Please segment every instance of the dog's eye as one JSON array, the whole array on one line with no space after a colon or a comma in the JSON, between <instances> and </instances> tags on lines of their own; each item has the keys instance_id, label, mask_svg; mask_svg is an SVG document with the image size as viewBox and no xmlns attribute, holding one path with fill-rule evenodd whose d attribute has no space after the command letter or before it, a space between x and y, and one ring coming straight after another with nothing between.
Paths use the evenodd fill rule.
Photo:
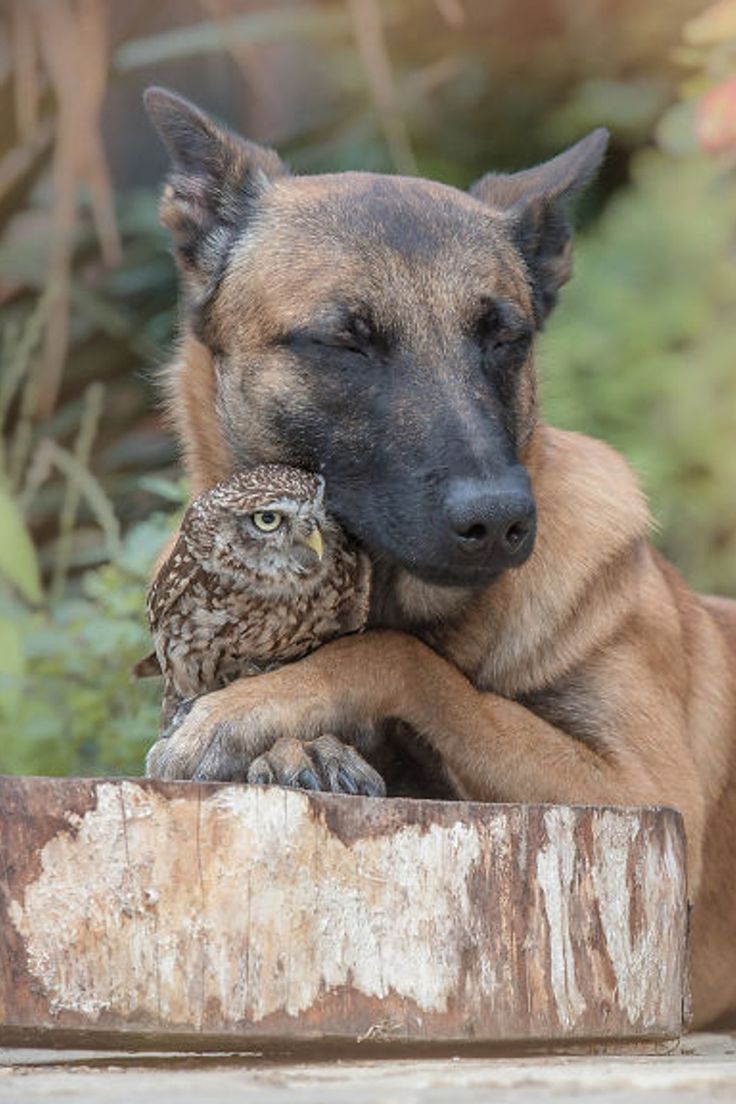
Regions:
<instances>
[{"instance_id":1,"label":"dog's eye","mask_svg":"<svg viewBox=\"0 0 736 1104\"><path fill-rule=\"evenodd\" d=\"M491 351L509 351L520 352L529 346L530 337L528 333L521 333L510 331L503 331L496 334L488 341L487 346Z\"/></svg>"},{"instance_id":2,"label":"dog's eye","mask_svg":"<svg viewBox=\"0 0 736 1104\"><path fill-rule=\"evenodd\" d=\"M340 328L332 332L316 336L316 343L332 348L343 349L347 351L366 356L373 342L373 332L370 323L364 318L358 315L354 315L347 318Z\"/></svg>"},{"instance_id":3,"label":"dog's eye","mask_svg":"<svg viewBox=\"0 0 736 1104\"><path fill-rule=\"evenodd\" d=\"M301 331L287 336L282 343L296 352L306 352L323 350L336 351L344 351L363 356L368 356L366 348L361 343L359 339L349 332L319 333Z\"/></svg>"},{"instance_id":4,"label":"dog's eye","mask_svg":"<svg viewBox=\"0 0 736 1104\"><path fill-rule=\"evenodd\" d=\"M369 357L376 340L371 324L360 315L346 317L338 322L334 329L301 328L287 333L278 342L296 351L307 352L322 349L347 352L362 356Z\"/></svg>"},{"instance_id":5,"label":"dog's eye","mask_svg":"<svg viewBox=\"0 0 736 1104\"><path fill-rule=\"evenodd\" d=\"M317 336L312 339L313 344L326 348L344 350L361 355L367 355L364 347L362 347L358 339L349 333L338 333L334 334Z\"/></svg>"},{"instance_id":6,"label":"dog's eye","mask_svg":"<svg viewBox=\"0 0 736 1104\"><path fill-rule=\"evenodd\" d=\"M479 341L486 352L490 354L519 356L526 351L532 339L532 327L523 319L512 315L497 302L485 297L481 300L481 313L477 323L477 333Z\"/></svg>"}]
</instances>

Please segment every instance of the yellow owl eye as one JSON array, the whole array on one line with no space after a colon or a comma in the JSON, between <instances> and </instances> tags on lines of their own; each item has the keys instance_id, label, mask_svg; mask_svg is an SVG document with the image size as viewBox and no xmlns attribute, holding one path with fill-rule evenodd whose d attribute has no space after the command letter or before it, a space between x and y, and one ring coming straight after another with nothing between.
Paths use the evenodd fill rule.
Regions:
<instances>
[{"instance_id":1,"label":"yellow owl eye","mask_svg":"<svg viewBox=\"0 0 736 1104\"><path fill-rule=\"evenodd\" d=\"M281 513L273 511L259 511L252 514L252 519L255 526L263 532L272 532L278 529L282 523L283 518Z\"/></svg>"}]
</instances>

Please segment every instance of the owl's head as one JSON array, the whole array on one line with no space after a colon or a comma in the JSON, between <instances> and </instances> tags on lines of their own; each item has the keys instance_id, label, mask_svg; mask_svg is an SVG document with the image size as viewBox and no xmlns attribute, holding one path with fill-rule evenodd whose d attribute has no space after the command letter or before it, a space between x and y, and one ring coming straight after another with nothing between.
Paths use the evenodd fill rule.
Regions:
<instances>
[{"instance_id":1,"label":"owl's head","mask_svg":"<svg viewBox=\"0 0 736 1104\"><path fill-rule=\"evenodd\" d=\"M318 475L283 465L264 465L237 473L206 491L195 500L187 513L182 528L191 550L207 569L269 591L277 591L318 582L327 569L335 543L341 537L338 527L326 517L323 503L324 480Z\"/></svg>"}]
</instances>

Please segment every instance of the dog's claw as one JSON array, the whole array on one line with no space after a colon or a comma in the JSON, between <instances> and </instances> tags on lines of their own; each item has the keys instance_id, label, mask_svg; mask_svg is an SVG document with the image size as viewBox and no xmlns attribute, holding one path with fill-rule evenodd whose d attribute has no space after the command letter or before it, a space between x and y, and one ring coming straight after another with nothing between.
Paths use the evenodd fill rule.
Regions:
<instances>
[{"instance_id":1,"label":"dog's claw","mask_svg":"<svg viewBox=\"0 0 736 1104\"><path fill-rule=\"evenodd\" d=\"M267 763L261 757L252 764L247 773L247 783L253 785L270 785L275 783L275 779L273 773Z\"/></svg>"},{"instance_id":2,"label":"dog's claw","mask_svg":"<svg viewBox=\"0 0 736 1104\"><path fill-rule=\"evenodd\" d=\"M160 739L168 739L174 733L191 711L199 696L195 696L188 699L184 699L177 704L174 710L160 734Z\"/></svg>"},{"instance_id":3,"label":"dog's claw","mask_svg":"<svg viewBox=\"0 0 736 1104\"><path fill-rule=\"evenodd\" d=\"M375 778L372 777L364 779L360 792L362 795L372 797L386 797L386 788L382 778L374 771Z\"/></svg>"},{"instance_id":4,"label":"dog's claw","mask_svg":"<svg viewBox=\"0 0 736 1104\"><path fill-rule=\"evenodd\" d=\"M357 795L359 792L359 788L357 784L348 772L345 769L341 768L337 771L337 782L343 792L352 795Z\"/></svg>"},{"instance_id":5,"label":"dog's claw","mask_svg":"<svg viewBox=\"0 0 736 1104\"><path fill-rule=\"evenodd\" d=\"M303 741L288 737L281 738L266 752L253 761L247 771L247 783L255 785L279 785L284 787L349 795L379 796L386 794L382 778L360 755L352 746L343 743L332 735L326 734L312 741Z\"/></svg>"},{"instance_id":6,"label":"dog's claw","mask_svg":"<svg viewBox=\"0 0 736 1104\"><path fill-rule=\"evenodd\" d=\"M301 788L309 790L318 791L322 789L319 779L313 771L308 769L306 769L301 771L298 777L298 784Z\"/></svg>"}]
</instances>

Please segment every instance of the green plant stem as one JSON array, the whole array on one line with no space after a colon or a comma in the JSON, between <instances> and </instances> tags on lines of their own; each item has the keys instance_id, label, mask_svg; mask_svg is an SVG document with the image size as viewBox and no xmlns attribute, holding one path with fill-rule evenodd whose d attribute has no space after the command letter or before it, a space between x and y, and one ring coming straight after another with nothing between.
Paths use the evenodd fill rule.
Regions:
<instances>
[{"instance_id":1,"label":"green plant stem","mask_svg":"<svg viewBox=\"0 0 736 1104\"><path fill-rule=\"evenodd\" d=\"M59 536L55 552L54 563L50 592L52 602L58 602L63 595L73 547L73 533L81 495L81 485L74 470L67 472L67 478L64 497L59 517ZM102 411L104 392L104 386L96 381L88 387L84 396L84 403L79 430L75 443L73 456L79 469L87 470Z\"/></svg>"}]
</instances>

